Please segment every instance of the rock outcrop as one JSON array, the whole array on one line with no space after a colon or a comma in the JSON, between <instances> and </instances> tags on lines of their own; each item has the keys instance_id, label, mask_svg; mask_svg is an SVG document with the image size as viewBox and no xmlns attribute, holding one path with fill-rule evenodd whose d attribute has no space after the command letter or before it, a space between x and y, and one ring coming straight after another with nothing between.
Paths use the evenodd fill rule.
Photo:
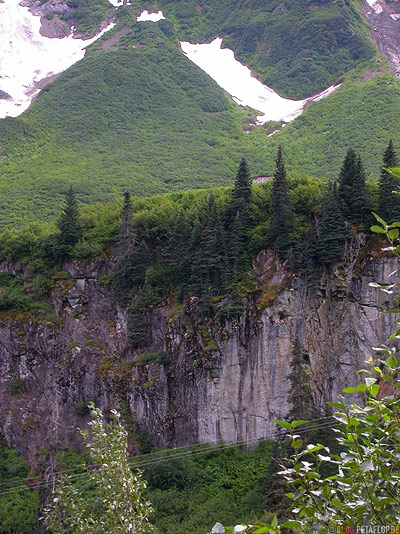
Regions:
<instances>
[{"instance_id":1,"label":"rock outcrop","mask_svg":"<svg viewBox=\"0 0 400 534\"><path fill-rule=\"evenodd\" d=\"M40 447L78 446L76 428L84 426L87 418L82 408L90 399L106 410L113 407L121 409L138 429L145 427L154 441L161 445L178 446L201 442L248 440L275 435L273 419L284 417L288 411L288 376L294 338L298 337L310 366L311 379L316 401L322 406L325 400L335 399L343 387L357 382L356 372L373 353L372 347L386 341L395 324L395 316L381 312L390 305L386 294L371 286L371 282L388 283L390 273L398 267L395 258L374 259L362 251L347 267L313 275L290 272L270 253L264 252L257 257L253 267L259 290L245 296L246 307L239 320L225 320L217 313L214 319L198 316L194 297L184 305L172 304L157 307L148 313L151 341L146 353L140 356L129 348L126 315L114 299L110 285L110 267L104 259L85 265L65 265L66 274L56 277L51 297L54 320L44 320L31 316L1 317L0 324L0 434L9 446L16 447L34 463ZM22 265L1 265L0 269L20 276L27 271Z\"/></svg>"}]
</instances>

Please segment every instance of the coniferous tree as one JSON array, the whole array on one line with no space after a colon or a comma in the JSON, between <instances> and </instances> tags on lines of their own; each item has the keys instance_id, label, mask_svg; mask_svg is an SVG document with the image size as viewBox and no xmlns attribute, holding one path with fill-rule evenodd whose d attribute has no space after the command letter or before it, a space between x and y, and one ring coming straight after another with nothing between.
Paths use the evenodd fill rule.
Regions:
<instances>
[{"instance_id":1,"label":"coniferous tree","mask_svg":"<svg viewBox=\"0 0 400 534\"><path fill-rule=\"evenodd\" d=\"M224 264L224 254L223 231L222 225L217 206L215 202L214 195L210 194L207 210L207 214L202 235L202 244L201 248L203 257L203 262L205 270L204 276L205 282L211 285L217 291L223 289L222 284L222 271Z\"/></svg>"},{"instance_id":2,"label":"coniferous tree","mask_svg":"<svg viewBox=\"0 0 400 534\"><path fill-rule=\"evenodd\" d=\"M127 320L128 336L129 342L132 348L135 349L141 348L146 346L149 340L150 327L146 315L146 308L143 302L144 294L143 290L140 290L131 303L127 310Z\"/></svg>"},{"instance_id":3,"label":"coniferous tree","mask_svg":"<svg viewBox=\"0 0 400 534\"><path fill-rule=\"evenodd\" d=\"M310 420L318 418L320 415L313 398L309 370L309 366L304 358L304 351L301 346L299 339L296 336L293 346L292 359L290 365L291 372L288 376L290 387L289 397L288 398L291 408L287 415L287 421L298 420ZM309 438L308 434L303 432L302 438L305 442Z\"/></svg>"},{"instance_id":4,"label":"coniferous tree","mask_svg":"<svg viewBox=\"0 0 400 534\"><path fill-rule=\"evenodd\" d=\"M385 170L385 169L395 167L397 166L397 158L392 141L391 139L383 155L383 162L380 173L379 188L378 213L387 223L391 223L400 220L400 195L393 192L400 190L400 180Z\"/></svg>"},{"instance_id":5,"label":"coniferous tree","mask_svg":"<svg viewBox=\"0 0 400 534\"><path fill-rule=\"evenodd\" d=\"M200 296L205 285L204 282L204 273L203 258L201 249L202 237L203 223L201 219L201 213L196 218L193 225L189 246L187 253L187 261L189 266L188 287L188 291L193 295Z\"/></svg>"},{"instance_id":6,"label":"coniferous tree","mask_svg":"<svg viewBox=\"0 0 400 534\"><path fill-rule=\"evenodd\" d=\"M168 284L175 285L183 284L184 285L188 283L190 274L190 263L188 260L188 253L192 229L183 210L180 211L168 233L165 247L162 254L162 259L165 266L168 280Z\"/></svg>"},{"instance_id":7,"label":"coniferous tree","mask_svg":"<svg viewBox=\"0 0 400 534\"><path fill-rule=\"evenodd\" d=\"M338 195L340 200L341 210L345 219L356 224L364 224L368 219L370 211L370 206L367 189L365 181L365 174L362 167L361 159L352 148L349 148L344 159L339 176L339 180Z\"/></svg>"},{"instance_id":8,"label":"coniferous tree","mask_svg":"<svg viewBox=\"0 0 400 534\"><path fill-rule=\"evenodd\" d=\"M352 210L353 212L352 221L357 224L366 224L371 217L371 206L368 189L366 183L366 178L360 155L357 157L357 173L355 179L352 203Z\"/></svg>"},{"instance_id":9,"label":"coniferous tree","mask_svg":"<svg viewBox=\"0 0 400 534\"><path fill-rule=\"evenodd\" d=\"M339 177L338 195L340 202L341 210L343 215L346 220L350 221L352 214L352 198L354 191L354 184L357 173L357 156L355 152L352 148L349 148L344 159L340 172Z\"/></svg>"},{"instance_id":10,"label":"coniferous tree","mask_svg":"<svg viewBox=\"0 0 400 534\"><path fill-rule=\"evenodd\" d=\"M235 202L239 200L239 199L243 199L245 204L249 204L251 196L251 186L252 184L248 167L247 162L244 156L242 156L239 166L234 188L232 192L232 200L233 208L235 208Z\"/></svg>"},{"instance_id":11,"label":"coniferous tree","mask_svg":"<svg viewBox=\"0 0 400 534\"><path fill-rule=\"evenodd\" d=\"M346 228L344 219L340 208L340 204L336 187L336 183L329 185L329 189L324 201L322 212L322 216L319 228L319 234L316 246L316 251L318 263L327 265L342 261L344 252L346 233Z\"/></svg>"},{"instance_id":12,"label":"coniferous tree","mask_svg":"<svg viewBox=\"0 0 400 534\"><path fill-rule=\"evenodd\" d=\"M124 197L124 202L121 214L121 223L119 231L119 236L117 250L118 261L114 275L114 288L117 298L121 305L126 306L130 297L130 290L133 284L132 279L135 275L136 268L134 256L135 249L138 245L138 239L133 225L131 201L129 192L125 192Z\"/></svg>"},{"instance_id":13,"label":"coniferous tree","mask_svg":"<svg viewBox=\"0 0 400 534\"><path fill-rule=\"evenodd\" d=\"M290 384L289 401L291 408L286 418L287 421L300 420L309 420L318 418L319 414L313 399L307 363L304 358L304 352L297 336L294 341L290 366L291 371L288 378ZM288 448L287 442L281 434L276 435L277 446L275 454L276 464L272 466L271 479L272 481L271 486L267 494L267 509L277 515L279 519L283 520L288 514L288 509L291 503L289 499L286 497L287 487L284 483L284 478L278 474L281 465L285 462L285 458L290 455ZM309 443L310 439L314 437L311 432L304 432L300 426L301 438L305 444Z\"/></svg>"},{"instance_id":14,"label":"coniferous tree","mask_svg":"<svg viewBox=\"0 0 400 534\"><path fill-rule=\"evenodd\" d=\"M124 194L124 201L122 210L121 215L121 223L119 231L119 244L120 248L125 248L132 243L136 244L137 240L134 230L133 220L132 215L132 206L131 201L130 194L127 190Z\"/></svg>"},{"instance_id":15,"label":"coniferous tree","mask_svg":"<svg viewBox=\"0 0 400 534\"><path fill-rule=\"evenodd\" d=\"M227 223L226 227L227 233L227 257L230 263L229 268L230 274L237 273L242 265L242 260L246 257L248 240L248 235L250 227L250 216L251 188L252 184L246 160L244 156L241 159L234 187L232 191L232 198L227 211Z\"/></svg>"},{"instance_id":16,"label":"coniferous tree","mask_svg":"<svg viewBox=\"0 0 400 534\"><path fill-rule=\"evenodd\" d=\"M75 245L83 235L83 225L80 216L77 199L72 187L71 185L65 197L64 208L59 219L57 224L59 231L59 233L56 244L56 254L62 258L66 258L70 256Z\"/></svg>"},{"instance_id":17,"label":"coniferous tree","mask_svg":"<svg viewBox=\"0 0 400 534\"><path fill-rule=\"evenodd\" d=\"M275 248L278 254L281 258L285 256L290 244L289 239L289 234L291 222L291 213L288 194L288 183L282 155L282 147L279 145L276 161L276 169L274 174L271 201L270 214L270 222L269 241Z\"/></svg>"}]
</instances>

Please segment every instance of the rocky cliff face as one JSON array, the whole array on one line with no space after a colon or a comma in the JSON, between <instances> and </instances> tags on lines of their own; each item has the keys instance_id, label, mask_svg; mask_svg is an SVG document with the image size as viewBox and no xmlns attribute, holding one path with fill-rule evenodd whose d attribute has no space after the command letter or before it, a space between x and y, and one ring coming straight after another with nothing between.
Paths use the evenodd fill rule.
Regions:
<instances>
[{"instance_id":1,"label":"rocky cliff face","mask_svg":"<svg viewBox=\"0 0 400 534\"><path fill-rule=\"evenodd\" d=\"M70 276L61 276L55 281L51 300L56 319L48 323L33 317L0 318L0 434L10 446L16 447L35 463L35 453L42 447L77 445L76 427L85 425L86 417L78 412L89 399L106 409L115 407L122 410L138 428L144 425L154 440L161 445L183 445L198 442L234 441L272 436L274 432L273 418L283 418L289 409L287 400L289 384L287 380L294 338L298 336L310 363L311 377L317 402L336 398L344 386L356 383L356 371L373 352L370 348L386 341L395 324L394 315L381 313L389 305L385 294L370 286L370 282L387 282L398 264L394 258L373 259L363 251L344 269L307 277L301 273L290 272L270 253L260 253L254 265L254 275L261 290L246 297L245 311L239 321L225 321L217 315L214 320L197 317L195 298L184 307L170 305L154 309L148 314L151 342L147 353L135 364L136 355L128 346L126 315L114 300L108 281L110 268L103 259L84 266L65 265ZM21 276L22 266L3 264L0 268ZM145 366L144 361L156 362Z\"/></svg>"}]
</instances>

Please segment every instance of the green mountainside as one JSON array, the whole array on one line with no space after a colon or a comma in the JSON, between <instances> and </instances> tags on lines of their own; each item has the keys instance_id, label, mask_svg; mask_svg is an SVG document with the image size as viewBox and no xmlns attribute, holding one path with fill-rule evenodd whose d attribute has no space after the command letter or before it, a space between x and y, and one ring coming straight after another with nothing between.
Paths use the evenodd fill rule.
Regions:
<instances>
[{"instance_id":1,"label":"green mountainside","mask_svg":"<svg viewBox=\"0 0 400 534\"><path fill-rule=\"evenodd\" d=\"M159 0L152 5L163 9L168 19L173 21L181 37L192 42L209 41L217 35L224 37L224 45L232 48L240 61L251 68L252 72L265 84L272 87L285 97L299 99L311 95L335 82L349 70L363 60L371 58L374 54L374 48L368 37L368 33L358 9L361 4L352 0L340 3L329 0L294 0L283 2L279 0L225 0L217 2L212 0L182 1Z\"/></svg>"},{"instance_id":2,"label":"green mountainside","mask_svg":"<svg viewBox=\"0 0 400 534\"><path fill-rule=\"evenodd\" d=\"M72 183L82 202L104 201L120 196L126 188L139 196L188 189L230 184L241 154L247 155L252 175L272 172L278 144L283 143L288 171L323 178L336 177L347 147L351 145L361 153L368 177L377 178L377 164L390 136L397 145L400 141L397 125L400 119L400 86L368 39L368 29L356 8L362 4L352 1L338 4L327 1L286 3L270 0L266 2L137 2L116 10L117 26L89 48L86 58L69 69L41 92L29 110L16 119L7 118L0 121L0 226L4 228L39 220L51 220L59 210L65 192ZM209 77L182 55L178 39L209 40L223 34L227 45L267 83L285 94L300 98L344 77L343 86L327 99L310 105L303 115L271 137L266 136L275 126L253 127L249 124L254 114L236 105ZM167 20L156 23L136 23L136 15L141 8L164 9ZM92 4L77 2L81 31ZM249 43L259 27L257 42Z\"/></svg>"}]
</instances>

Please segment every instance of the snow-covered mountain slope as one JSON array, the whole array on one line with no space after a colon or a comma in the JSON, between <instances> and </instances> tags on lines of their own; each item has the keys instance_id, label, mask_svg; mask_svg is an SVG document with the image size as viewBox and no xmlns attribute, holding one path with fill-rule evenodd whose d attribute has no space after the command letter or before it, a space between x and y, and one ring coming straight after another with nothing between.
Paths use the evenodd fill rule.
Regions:
<instances>
[{"instance_id":1,"label":"snow-covered mountain slope","mask_svg":"<svg viewBox=\"0 0 400 534\"><path fill-rule=\"evenodd\" d=\"M93 38L86 40L74 38L73 34L61 39L44 37L40 32L40 17L32 14L27 7L20 6L19 0L5 0L0 6L0 118L7 116L17 116L29 107L32 100L40 89L40 81L64 71L85 56L85 48L114 26L114 24L110 24Z\"/></svg>"},{"instance_id":2,"label":"snow-covered mountain slope","mask_svg":"<svg viewBox=\"0 0 400 534\"><path fill-rule=\"evenodd\" d=\"M278 121L291 122L303 112L307 103L325 98L341 85L339 84L334 85L312 97L301 100L292 100L284 98L253 76L249 68L237 61L232 50L222 47L222 38L217 38L208 44L192 44L188 42L181 42L181 47L186 56L208 74L224 89L232 96L236 103L253 108L262 113L257 119L258 124L264 124L269 121Z\"/></svg>"}]
</instances>

